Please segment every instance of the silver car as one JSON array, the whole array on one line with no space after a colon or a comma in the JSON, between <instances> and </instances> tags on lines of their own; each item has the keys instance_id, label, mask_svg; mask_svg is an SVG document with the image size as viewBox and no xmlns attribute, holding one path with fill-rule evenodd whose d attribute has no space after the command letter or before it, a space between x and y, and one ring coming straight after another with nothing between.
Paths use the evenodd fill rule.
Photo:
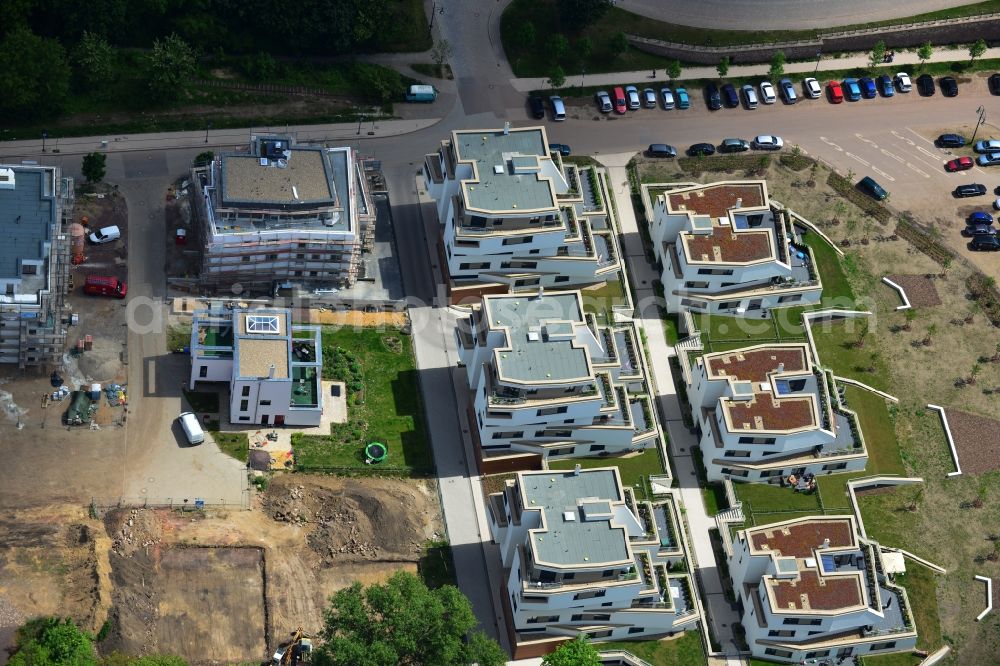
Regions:
<instances>
[{"instance_id":1,"label":"silver car","mask_svg":"<svg viewBox=\"0 0 1000 666\"><path fill-rule=\"evenodd\" d=\"M625 91L628 106L630 110L638 110L641 106L640 98L638 90L635 86L626 86Z\"/></svg>"},{"instance_id":2,"label":"silver car","mask_svg":"<svg viewBox=\"0 0 1000 666\"><path fill-rule=\"evenodd\" d=\"M675 101L673 93L670 88L666 87L661 89L661 97L664 110L670 110L675 108Z\"/></svg>"},{"instance_id":3,"label":"silver car","mask_svg":"<svg viewBox=\"0 0 1000 666\"><path fill-rule=\"evenodd\" d=\"M643 103L646 108L655 108L657 105L657 99L655 90L651 88L647 88L643 90Z\"/></svg>"},{"instance_id":4,"label":"silver car","mask_svg":"<svg viewBox=\"0 0 1000 666\"><path fill-rule=\"evenodd\" d=\"M747 84L741 87L744 104L748 110L756 109L758 105L758 100L756 92L753 85Z\"/></svg>"},{"instance_id":5,"label":"silver car","mask_svg":"<svg viewBox=\"0 0 1000 666\"><path fill-rule=\"evenodd\" d=\"M776 96L775 91L771 83L767 81L763 81L759 85L761 101L765 104L774 104L776 100Z\"/></svg>"}]
</instances>

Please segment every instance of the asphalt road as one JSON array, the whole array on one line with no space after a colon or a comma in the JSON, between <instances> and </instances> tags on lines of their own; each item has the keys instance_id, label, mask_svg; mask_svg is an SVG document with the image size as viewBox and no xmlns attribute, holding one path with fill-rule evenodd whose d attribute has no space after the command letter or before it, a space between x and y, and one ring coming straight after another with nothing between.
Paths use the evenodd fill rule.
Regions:
<instances>
[{"instance_id":1,"label":"asphalt road","mask_svg":"<svg viewBox=\"0 0 1000 666\"><path fill-rule=\"evenodd\" d=\"M617 0L617 6L630 12L662 21L694 27L743 30L777 30L843 26L907 17L953 7L972 4L978 0L908 0L904 3L897 0L769 0L765 3L758 0Z\"/></svg>"}]
</instances>

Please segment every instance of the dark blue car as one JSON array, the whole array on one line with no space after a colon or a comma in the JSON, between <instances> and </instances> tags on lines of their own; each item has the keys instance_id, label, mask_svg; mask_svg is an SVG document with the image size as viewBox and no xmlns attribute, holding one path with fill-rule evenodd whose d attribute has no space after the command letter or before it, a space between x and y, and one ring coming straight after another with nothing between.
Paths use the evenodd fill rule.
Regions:
<instances>
[{"instance_id":1,"label":"dark blue car","mask_svg":"<svg viewBox=\"0 0 1000 666\"><path fill-rule=\"evenodd\" d=\"M877 95L877 91L875 83L870 77L863 77L859 81L862 97L866 99L874 99Z\"/></svg>"},{"instance_id":2,"label":"dark blue car","mask_svg":"<svg viewBox=\"0 0 1000 666\"><path fill-rule=\"evenodd\" d=\"M895 90L892 79L889 75L882 75L877 79L881 94L885 97L893 97Z\"/></svg>"}]
</instances>

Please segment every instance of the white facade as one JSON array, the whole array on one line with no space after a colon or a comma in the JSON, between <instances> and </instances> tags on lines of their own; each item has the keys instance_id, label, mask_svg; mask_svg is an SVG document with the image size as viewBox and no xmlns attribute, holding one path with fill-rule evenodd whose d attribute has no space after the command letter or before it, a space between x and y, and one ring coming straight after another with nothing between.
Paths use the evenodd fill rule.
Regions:
<instances>
[{"instance_id":1,"label":"white facade","mask_svg":"<svg viewBox=\"0 0 1000 666\"><path fill-rule=\"evenodd\" d=\"M507 619L519 643L559 636L572 637L583 633L600 640L639 639L665 635L693 627L698 619L698 607L690 576L670 569L685 560L677 511L672 499L654 504L644 502L637 505L629 490L622 488L617 468L564 471L520 472L502 493L491 495L488 503L492 540L499 545L504 571Z\"/></svg>"},{"instance_id":2,"label":"white facade","mask_svg":"<svg viewBox=\"0 0 1000 666\"><path fill-rule=\"evenodd\" d=\"M521 453L537 454L545 459L620 454L658 445L659 430L648 395L636 329L632 322L607 327L597 326L593 317L584 314L579 291L528 295L485 296L466 320L460 320L456 333L460 358L465 365L483 458Z\"/></svg>"},{"instance_id":3,"label":"white facade","mask_svg":"<svg viewBox=\"0 0 1000 666\"><path fill-rule=\"evenodd\" d=\"M685 308L698 312L734 314L749 317L762 317L769 309L819 302L821 286L810 249L796 243L788 212L769 200L765 181L735 181L706 184L663 184L643 186L649 213L649 229L656 258L662 266L661 276L668 312L677 312Z\"/></svg>"},{"instance_id":4,"label":"white facade","mask_svg":"<svg viewBox=\"0 0 1000 666\"><path fill-rule=\"evenodd\" d=\"M430 196L434 199L442 230L443 248L452 288L489 284L505 285L510 289L583 286L610 279L621 267L618 246L606 204L608 197L601 173L594 168L563 164L558 154L549 152L544 127L497 130L454 131L451 139L443 142L438 152L425 156L424 179Z\"/></svg>"},{"instance_id":5,"label":"white facade","mask_svg":"<svg viewBox=\"0 0 1000 666\"><path fill-rule=\"evenodd\" d=\"M779 481L793 474L799 477L865 469L867 457L863 436L855 414L843 404L833 374L816 367L812 362L808 345L798 343L761 345L705 355L692 364L688 391L693 420L701 429L700 447L709 482L727 478L737 481Z\"/></svg>"},{"instance_id":6,"label":"white facade","mask_svg":"<svg viewBox=\"0 0 1000 666\"><path fill-rule=\"evenodd\" d=\"M737 532L728 563L751 654L755 657L786 663L818 663L826 658L832 661L865 655L910 650L916 645L916 631L906 591L893 583L878 543L860 537L853 516L801 517L770 525L763 525Z\"/></svg>"},{"instance_id":7,"label":"white facade","mask_svg":"<svg viewBox=\"0 0 1000 666\"><path fill-rule=\"evenodd\" d=\"M321 374L322 370L322 351L319 327L295 325L291 324L291 311L283 309L199 311L194 314L191 344L192 365L189 386L193 391L198 382L228 382L230 423L283 426L318 426L322 416Z\"/></svg>"}]
</instances>

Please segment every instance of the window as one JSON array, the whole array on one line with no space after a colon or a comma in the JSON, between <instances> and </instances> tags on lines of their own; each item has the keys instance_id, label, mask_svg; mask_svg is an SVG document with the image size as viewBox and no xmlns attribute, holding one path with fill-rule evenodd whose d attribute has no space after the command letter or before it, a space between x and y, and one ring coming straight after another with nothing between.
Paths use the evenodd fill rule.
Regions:
<instances>
[{"instance_id":1,"label":"window","mask_svg":"<svg viewBox=\"0 0 1000 666\"><path fill-rule=\"evenodd\" d=\"M540 253L540 249L531 249L530 251L529 249L529 254L536 255Z\"/></svg>"},{"instance_id":2,"label":"window","mask_svg":"<svg viewBox=\"0 0 1000 666\"><path fill-rule=\"evenodd\" d=\"M203 378L207 377L208 367L206 366L200 366L199 371L199 378Z\"/></svg>"},{"instance_id":3,"label":"window","mask_svg":"<svg viewBox=\"0 0 1000 666\"><path fill-rule=\"evenodd\" d=\"M825 471L844 470L847 466L847 462L840 462L842 463L830 464L824 465L822 469Z\"/></svg>"},{"instance_id":4,"label":"window","mask_svg":"<svg viewBox=\"0 0 1000 666\"><path fill-rule=\"evenodd\" d=\"M465 263L460 263L459 270L481 270L490 268L490 262L481 262L475 263L467 262Z\"/></svg>"},{"instance_id":5,"label":"window","mask_svg":"<svg viewBox=\"0 0 1000 666\"><path fill-rule=\"evenodd\" d=\"M606 593L606 590L594 590L592 591L581 592L574 595L573 599L576 600L604 597Z\"/></svg>"},{"instance_id":6,"label":"window","mask_svg":"<svg viewBox=\"0 0 1000 666\"><path fill-rule=\"evenodd\" d=\"M601 451L607 450L606 449L606 445L598 445L594 444L596 445L591 445L589 450L592 452Z\"/></svg>"},{"instance_id":7,"label":"window","mask_svg":"<svg viewBox=\"0 0 1000 666\"><path fill-rule=\"evenodd\" d=\"M240 405L240 410L238 411L244 412L248 411L248 401L246 400L241 400Z\"/></svg>"},{"instance_id":8,"label":"window","mask_svg":"<svg viewBox=\"0 0 1000 666\"><path fill-rule=\"evenodd\" d=\"M810 619L790 618L786 618L782 621L784 625L797 625L818 626L822 624L822 619Z\"/></svg>"},{"instance_id":9,"label":"window","mask_svg":"<svg viewBox=\"0 0 1000 666\"><path fill-rule=\"evenodd\" d=\"M23 264L22 263L21 272L22 275L33 275L37 274L37 264L32 264L27 263Z\"/></svg>"},{"instance_id":10,"label":"window","mask_svg":"<svg viewBox=\"0 0 1000 666\"><path fill-rule=\"evenodd\" d=\"M248 397L250 394L250 387L245 385L242 389L242 391L241 395L244 397Z\"/></svg>"},{"instance_id":11,"label":"window","mask_svg":"<svg viewBox=\"0 0 1000 666\"><path fill-rule=\"evenodd\" d=\"M685 288L698 289L705 289L709 287L709 282L705 281L685 281Z\"/></svg>"},{"instance_id":12,"label":"window","mask_svg":"<svg viewBox=\"0 0 1000 666\"><path fill-rule=\"evenodd\" d=\"M628 629L628 634L635 634L642 633L645 631L645 627L632 627Z\"/></svg>"},{"instance_id":13,"label":"window","mask_svg":"<svg viewBox=\"0 0 1000 666\"><path fill-rule=\"evenodd\" d=\"M875 651L891 649L896 646L896 641L887 641L889 642L874 643L871 647L871 651Z\"/></svg>"},{"instance_id":14,"label":"window","mask_svg":"<svg viewBox=\"0 0 1000 666\"><path fill-rule=\"evenodd\" d=\"M537 416L545 416L555 414L565 414L568 410L568 406L559 406L561 407L546 408L537 410Z\"/></svg>"},{"instance_id":15,"label":"window","mask_svg":"<svg viewBox=\"0 0 1000 666\"><path fill-rule=\"evenodd\" d=\"M805 659L811 659L815 658L826 657L830 655L830 650L820 650L818 651L812 651L805 654Z\"/></svg>"},{"instance_id":16,"label":"window","mask_svg":"<svg viewBox=\"0 0 1000 666\"><path fill-rule=\"evenodd\" d=\"M570 278L569 276L557 276L554 281L556 283L564 283L569 282Z\"/></svg>"},{"instance_id":17,"label":"window","mask_svg":"<svg viewBox=\"0 0 1000 666\"><path fill-rule=\"evenodd\" d=\"M717 305L719 310L731 310L736 309L740 307L740 301L730 301L726 302L721 302Z\"/></svg>"},{"instance_id":18,"label":"window","mask_svg":"<svg viewBox=\"0 0 1000 666\"><path fill-rule=\"evenodd\" d=\"M493 432L492 439L507 439L518 438L523 437L523 431L501 431L497 432Z\"/></svg>"},{"instance_id":19,"label":"window","mask_svg":"<svg viewBox=\"0 0 1000 666\"><path fill-rule=\"evenodd\" d=\"M767 633L769 637L795 637L795 631L791 630L771 630Z\"/></svg>"},{"instance_id":20,"label":"window","mask_svg":"<svg viewBox=\"0 0 1000 666\"><path fill-rule=\"evenodd\" d=\"M726 450L724 453L724 457L744 458L748 458L752 455L750 451L740 450Z\"/></svg>"},{"instance_id":21,"label":"window","mask_svg":"<svg viewBox=\"0 0 1000 666\"><path fill-rule=\"evenodd\" d=\"M553 623L559 621L559 615L551 615L547 616L537 616L531 617L526 620L526 623L531 624L536 624Z\"/></svg>"},{"instance_id":22,"label":"window","mask_svg":"<svg viewBox=\"0 0 1000 666\"><path fill-rule=\"evenodd\" d=\"M774 656L785 658L791 658L793 653L791 651L778 649L774 648L767 648L765 651L765 655Z\"/></svg>"},{"instance_id":23,"label":"window","mask_svg":"<svg viewBox=\"0 0 1000 666\"><path fill-rule=\"evenodd\" d=\"M514 284L515 287L519 287L538 286L539 282L540 282L539 278L532 278L528 279L524 279L516 280Z\"/></svg>"},{"instance_id":24,"label":"window","mask_svg":"<svg viewBox=\"0 0 1000 666\"><path fill-rule=\"evenodd\" d=\"M778 303L784 303L797 302L802 299L802 294L793 294L791 295L787 295L779 297Z\"/></svg>"},{"instance_id":25,"label":"window","mask_svg":"<svg viewBox=\"0 0 1000 666\"><path fill-rule=\"evenodd\" d=\"M240 421L249 421L251 417L247 416L241 416L237 419Z\"/></svg>"},{"instance_id":26,"label":"window","mask_svg":"<svg viewBox=\"0 0 1000 666\"><path fill-rule=\"evenodd\" d=\"M246 329L247 333L256 333L277 334L279 331L279 316L251 315L246 317Z\"/></svg>"},{"instance_id":27,"label":"window","mask_svg":"<svg viewBox=\"0 0 1000 666\"><path fill-rule=\"evenodd\" d=\"M767 478L772 477L783 476L783 470L779 469L780 470L765 470L760 473L760 478Z\"/></svg>"},{"instance_id":28,"label":"window","mask_svg":"<svg viewBox=\"0 0 1000 666\"><path fill-rule=\"evenodd\" d=\"M534 603L547 604L549 598L546 596L538 596L524 595L522 600L528 603Z\"/></svg>"},{"instance_id":29,"label":"window","mask_svg":"<svg viewBox=\"0 0 1000 666\"><path fill-rule=\"evenodd\" d=\"M722 468L721 473L724 475L728 475L734 477L742 478L746 478L749 474L749 470L734 470L727 468Z\"/></svg>"},{"instance_id":30,"label":"window","mask_svg":"<svg viewBox=\"0 0 1000 666\"><path fill-rule=\"evenodd\" d=\"M261 400L259 403L260 406L270 406L271 404L271 400Z\"/></svg>"},{"instance_id":31,"label":"window","mask_svg":"<svg viewBox=\"0 0 1000 666\"><path fill-rule=\"evenodd\" d=\"M755 437L741 436L738 441L739 444L763 444L767 445L774 444L776 440L775 438L759 438Z\"/></svg>"},{"instance_id":32,"label":"window","mask_svg":"<svg viewBox=\"0 0 1000 666\"><path fill-rule=\"evenodd\" d=\"M521 237L504 239L502 244L506 246L509 245L516 245L525 244L529 243L533 241L533 236L529 236L531 235Z\"/></svg>"},{"instance_id":33,"label":"window","mask_svg":"<svg viewBox=\"0 0 1000 666\"><path fill-rule=\"evenodd\" d=\"M251 257L249 256L243 256L242 258L242 262L248 263L251 261Z\"/></svg>"},{"instance_id":34,"label":"window","mask_svg":"<svg viewBox=\"0 0 1000 666\"><path fill-rule=\"evenodd\" d=\"M301 253L297 253L299 254L296 254L295 258L300 260L305 259L305 254Z\"/></svg>"},{"instance_id":35,"label":"window","mask_svg":"<svg viewBox=\"0 0 1000 666\"><path fill-rule=\"evenodd\" d=\"M733 269L699 269L697 272L698 275L733 275Z\"/></svg>"},{"instance_id":36,"label":"window","mask_svg":"<svg viewBox=\"0 0 1000 666\"><path fill-rule=\"evenodd\" d=\"M273 261L278 259L278 255L275 253L271 253L273 254L266 254L265 259L269 261Z\"/></svg>"}]
</instances>

